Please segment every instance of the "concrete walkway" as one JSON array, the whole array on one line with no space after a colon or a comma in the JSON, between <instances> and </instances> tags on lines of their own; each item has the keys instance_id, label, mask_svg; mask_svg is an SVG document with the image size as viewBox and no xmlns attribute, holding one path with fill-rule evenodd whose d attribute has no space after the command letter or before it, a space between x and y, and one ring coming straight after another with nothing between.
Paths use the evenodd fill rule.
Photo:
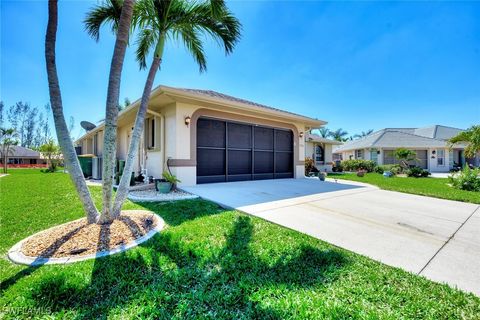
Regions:
<instances>
[{"instance_id":1,"label":"concrete walkway","mask_svg":"<svg viewBox=\"0 0 480 320\"><path fill-rule=\"evenodd\" d=\"M330 181L322 182L315 178L307 178L207 184L183 188L187 191L230 208L234 208L326 241L333 244L370 257L389 265L399 267L439 282L445 282L464 290L480 295L480 210L478 205L381 190L373 186L349 181Z\"/></svg>"}]
</instances>

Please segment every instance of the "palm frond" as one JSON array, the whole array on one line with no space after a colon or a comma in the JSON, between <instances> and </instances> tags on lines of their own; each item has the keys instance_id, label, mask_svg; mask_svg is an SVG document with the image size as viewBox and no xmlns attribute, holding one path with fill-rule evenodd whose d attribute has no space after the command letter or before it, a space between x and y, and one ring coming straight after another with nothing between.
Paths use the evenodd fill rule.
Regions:
<instances>
[{"instance_id":1,"label":"palm frond","mask_svg":"<svg viewBox=\"0 0 480 320\"><path fill-rule=\"evenodd\" d=\"M104 2L94 7L88 12L86 17L84 21L86 31L89 35L97 41L99 41L100 33L100 29L102 25L106 24L110 24L112 33L115 33L118 28L118 23L120 19L121 12L123 3L123 0L105 0Z\"/></svg>"},{"instance_id":2,"label":"palm frond","mask_svg":"<svg viewBox=\"0 0 480 320\"><path fill-rule=\"evenodd\" d=\"M139 63L141 69L145 69L147 65L146 64L146 59L151 49L155 44L157 39L156 34L152 29L146 29L141 30L138 35L137 42L136 40L137 47L136 54L136 58Z\"/></svg>"}]
</instances>

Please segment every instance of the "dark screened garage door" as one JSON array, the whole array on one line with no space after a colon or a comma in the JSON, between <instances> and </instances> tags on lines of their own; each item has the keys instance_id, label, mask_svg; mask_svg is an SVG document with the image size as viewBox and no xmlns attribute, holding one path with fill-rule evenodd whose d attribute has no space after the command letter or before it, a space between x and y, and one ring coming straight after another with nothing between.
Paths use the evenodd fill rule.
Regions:
<instances>
[{"instance_id":1,"label":"dark screened garage door","mask_svg":"<svg viewBox=\"0 0 480 320\"><path fill-rule=\"evenodd\" d=\"M282 178L293 178L293 135L291 130L272 128L205 118L200 118L197 123L197 183L204 183Z\"/></svg>"}]
</instances>

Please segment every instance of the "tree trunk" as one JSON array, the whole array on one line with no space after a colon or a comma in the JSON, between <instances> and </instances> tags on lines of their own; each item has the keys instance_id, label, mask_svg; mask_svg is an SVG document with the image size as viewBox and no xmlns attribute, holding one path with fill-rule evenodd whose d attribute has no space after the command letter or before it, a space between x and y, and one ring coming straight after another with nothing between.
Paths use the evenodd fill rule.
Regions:
<instances>
[{"instance_id":1,"label":"tree trunk","mask_svg":"<svg viewBox=\"0 0 480 320\"><path fill-rule=\"evenodd\" d=\"M141 135L143 132L146 112L147 110L151 92L156 73L160 66L161 62L161 57L155 56L149 71L142 96L141 103L137 112L134 128L132 134L125 166L116 195L113 207L113 216L117 218L120 214L121 208L127 196L129 183L131 178L131 174L133 167L134 160L137 154ZM166 152L163 149L162 152Z\"/></svg>"},{"instance_id":2,"label":"tree trunk","mask_svg":"<svg viewBox=\"0 0 480 320\"><path fill-rule=\"evenodd\" d=\"M111 63L106 104L106 110L103 153L103 211L99 221L102 223L109 222L113 219L111 214L112 206L113 179L116 162L117 126L118 110L121 76L126 49L128 44L130 27L133 12L134 0L125 0L123 5L117 33L115 46Z\"/></svg>"},{"instance_id":3,"label":"tree trunk","mask_svg":"<svg viewBox=\"0 0 480 320\"><path fill-rule=\"evenodd\" d=\"M69 172L71 178L81 201L89 223L93 223L97 221L98 217L98 212L94 204L84 178L68 129L63 112L63 107L57 72L55 52L57 26L58 22L58 15L57 0L49 0L48 5L48 22L45 43L45 52L49 89L50 99L56 131L59 143L64 156L64 160Z\"/></svg>"}]
</instances>

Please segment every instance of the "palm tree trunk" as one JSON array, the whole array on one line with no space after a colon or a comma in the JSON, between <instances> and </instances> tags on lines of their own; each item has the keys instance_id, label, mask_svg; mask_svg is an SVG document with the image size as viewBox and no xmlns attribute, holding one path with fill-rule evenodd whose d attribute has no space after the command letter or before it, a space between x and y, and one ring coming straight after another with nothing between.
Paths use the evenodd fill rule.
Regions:
<instances>
[{"instance_id":1,"label":"palm tree trunk","mask_svg":"<svg viewBox=\"0 0 480 320\"><path fill-rule=\"evenodd\" d=\"M133 167L134 160L137 154L140 140L144 127L145 117L155 76L161 64L161 57L155 56L149 71L142 96L141 103L138 110L134 127L132 134L125 166L118 188L113 207L113 216L117 218L120 214L121 208L127 196L129 183L131 178L131 174Z\"/></svg>"},{"instance_id":2,"label":"palm tree trunk","mask_svg":"<svg viewBox=\"0 0 480 320\"><path fill-rule=\"evenodd\" d=\"M57 136L64 158L67 167L71 178L81 201L89 223L93 223L97 221L98 216L98 212L94 204L84 178L68 129L63 112L63 107L57 72L55 51L58 16L57 0L49 0L48 7L49 16L45 42L45 52L49 89L50 99Z\"/></svg>"},{"instance_id":3,"label":"palm tree trunk","mask_svg":"<svg viewBox=\"0 0 480 320\"><path fill-rule=\"evenodd\" d=\"M112 220L111 212L113 203L112 199L113 185L113 177L116 163L117 125L119 97L120 90L121 76L124 60L127 45L128 45L130 26L132 18L134 4L135 0L124 0L117 33L115 46L111 63L106 106L106 110L103 153L103 209L102 215L100 219L100 223L108 222Z\"/></svg>"}]
</instances>

